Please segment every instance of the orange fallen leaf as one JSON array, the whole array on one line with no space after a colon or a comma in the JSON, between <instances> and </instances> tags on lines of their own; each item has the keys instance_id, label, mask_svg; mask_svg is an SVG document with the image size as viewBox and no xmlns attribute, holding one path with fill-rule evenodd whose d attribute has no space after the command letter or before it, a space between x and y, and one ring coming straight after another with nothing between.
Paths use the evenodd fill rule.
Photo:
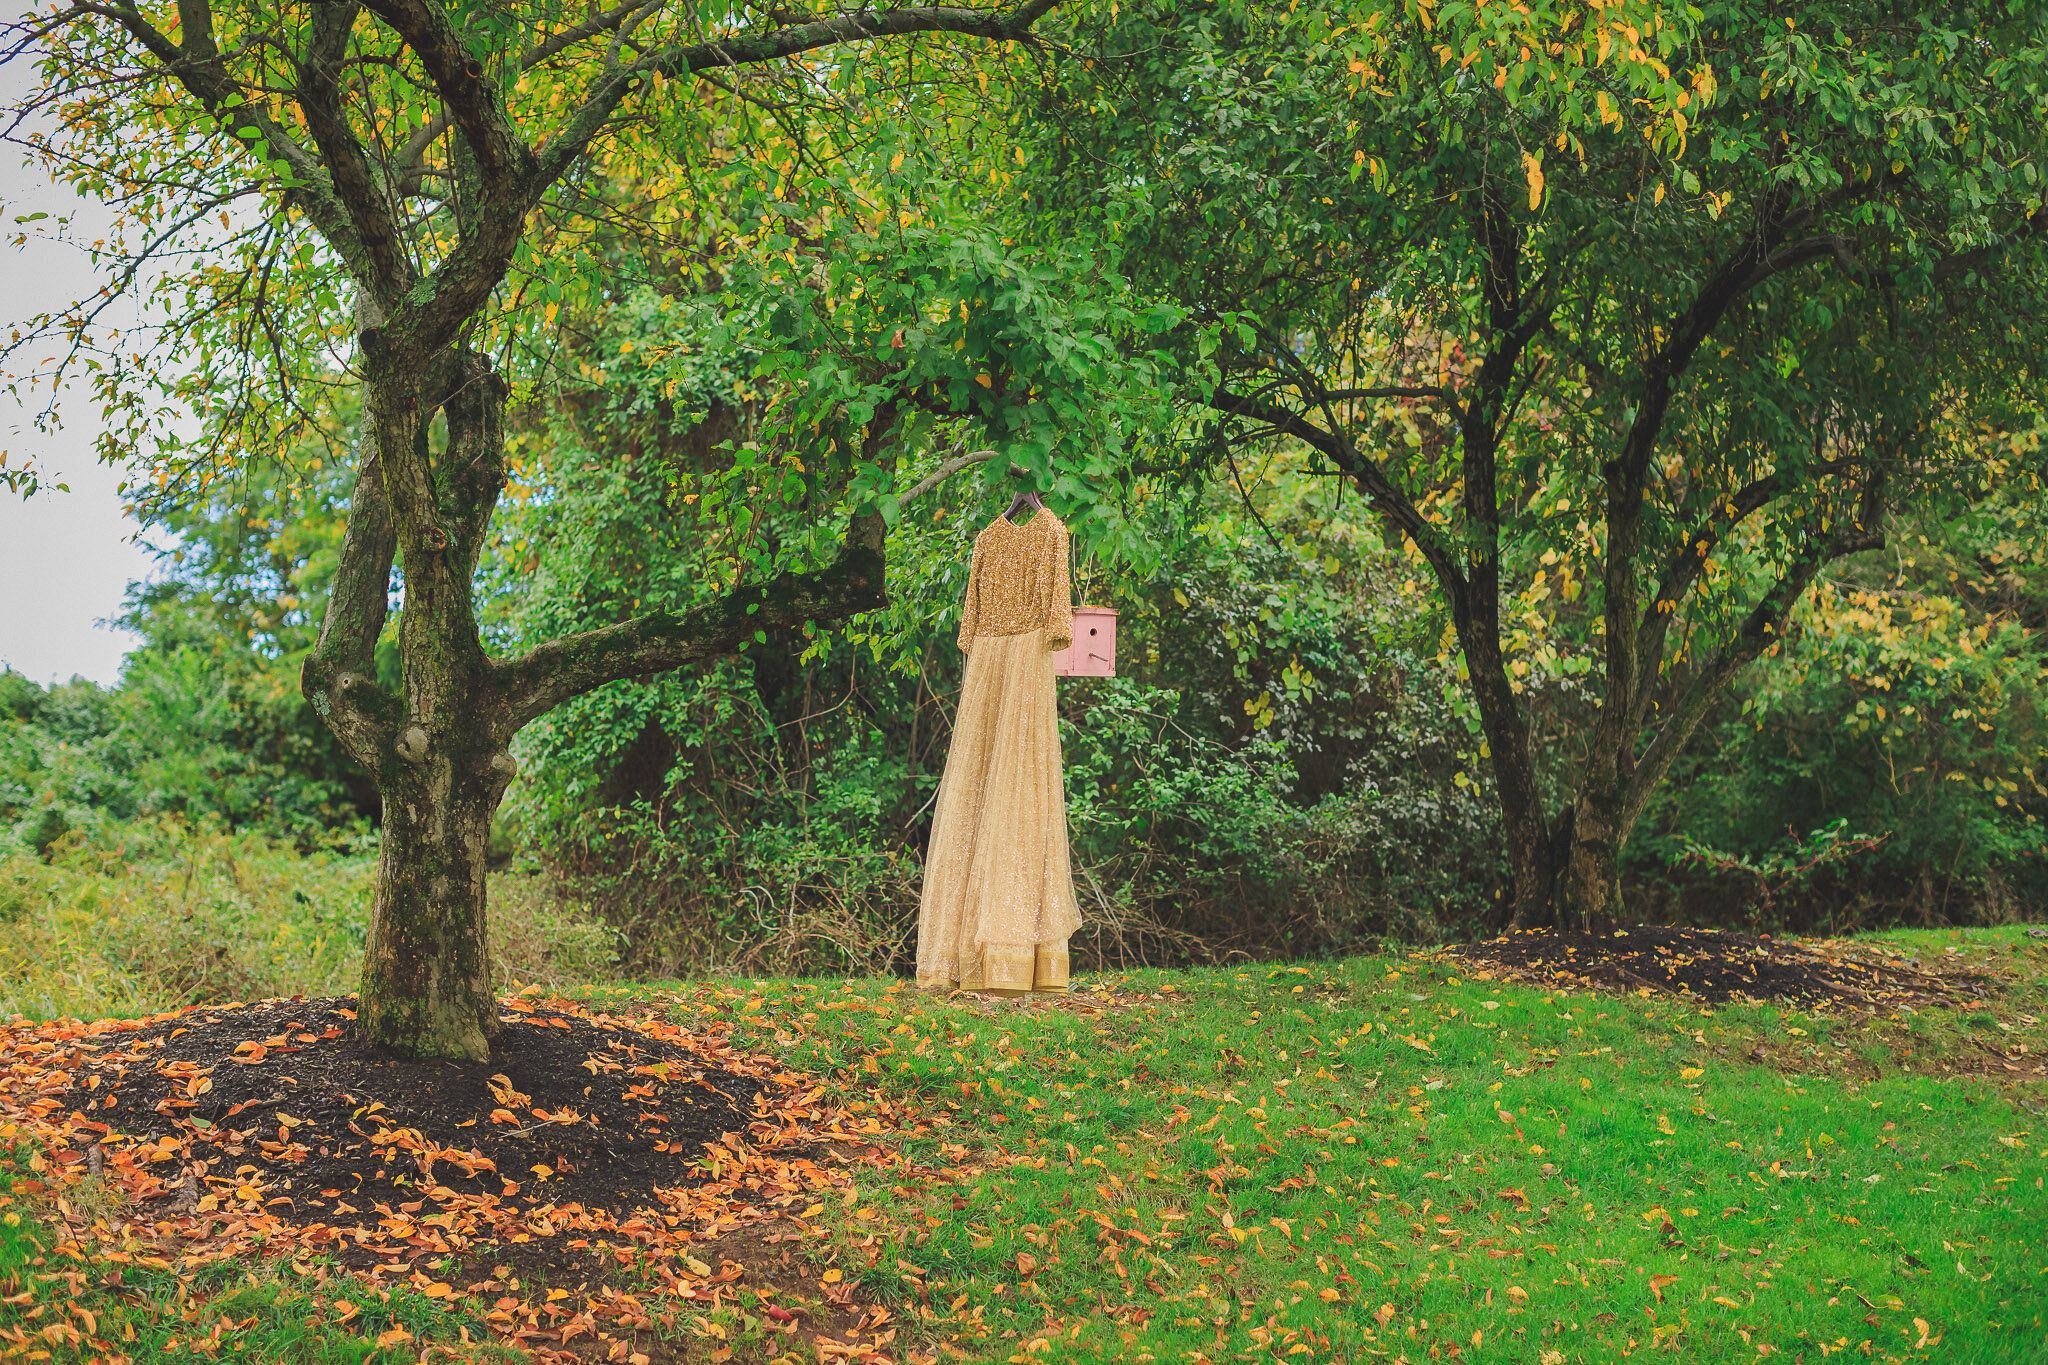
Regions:
<instances>
[{"instance_id":1,"label":"orange fallen leaf","mask_svg":"<svg viewBox=\"0 0 2048 1365\"><path fill-rule=\"evenodd\" d=\"M1675 1275L1657 1275L1650 1277L1649 1284L1658 1302L1663 1302L1663 1289L1678 1282L1679 1277Z\"/></svg>"}]
</instances>

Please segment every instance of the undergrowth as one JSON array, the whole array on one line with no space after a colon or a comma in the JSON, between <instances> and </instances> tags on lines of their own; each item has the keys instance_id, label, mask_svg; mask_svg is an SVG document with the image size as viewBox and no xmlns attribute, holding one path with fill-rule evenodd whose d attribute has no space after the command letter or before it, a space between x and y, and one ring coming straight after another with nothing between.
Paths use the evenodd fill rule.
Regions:
<instances>
[{"instance_id":1,"label":"undergrowth","mask_svg":"<svg viewBox=\"0 0 2048 1365\"><path fill-rule=\"evenodd\" d=\"M0 1020L18 1014L33 1018L133 1016L195 1003L352 991L359 969L375 875L375 851L350 843L308 855L255 833L222 833L163 818L117 825L96 838L65 837L43 859L25 855L0 856ZM616 959L616 935L555 898L538 877L514 872L492 877L490 916L492 959L500 980L556 985L609 979Z\"/></svg>"}]
</instances>

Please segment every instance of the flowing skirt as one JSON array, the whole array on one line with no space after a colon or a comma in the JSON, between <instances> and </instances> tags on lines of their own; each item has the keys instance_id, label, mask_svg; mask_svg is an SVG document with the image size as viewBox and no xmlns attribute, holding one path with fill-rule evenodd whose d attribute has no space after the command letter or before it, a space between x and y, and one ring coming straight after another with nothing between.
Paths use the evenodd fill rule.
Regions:
<instances>
[{"instance_id":1,"label":"flowing skirt","mask_svg":"<svg viewBox=\"0 0 2048 1365\"><path fill-rule=\"evenodd\" d=\"M969 650L948 760L940 785L922 884L917 949L917 985L1011 994L1064 992L1068 985L1068 939L1081 925L1071 870L1052 654L1043 629L1022 634L974 637Z\"/></svg>"}]
</instances>

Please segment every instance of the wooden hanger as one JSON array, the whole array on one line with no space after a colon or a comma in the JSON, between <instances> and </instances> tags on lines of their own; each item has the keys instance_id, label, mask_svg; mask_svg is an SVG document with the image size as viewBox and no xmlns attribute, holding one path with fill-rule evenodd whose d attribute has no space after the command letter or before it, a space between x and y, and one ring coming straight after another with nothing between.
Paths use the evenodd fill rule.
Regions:
<instances>
[{"instance_id":1,"label":"wooden hanger","mask_svg":"<svg viewBox=\"0 0 2048 1365\"><path fill-rule=\"evenodd\" d=\"M1003 515L1014 523L1018 520L1016 516L1019 510L1028 506L1035 512L1044 511L1044 505L1035 489L1027 489L1017 493Z\"/></svg>"}]
</instances>

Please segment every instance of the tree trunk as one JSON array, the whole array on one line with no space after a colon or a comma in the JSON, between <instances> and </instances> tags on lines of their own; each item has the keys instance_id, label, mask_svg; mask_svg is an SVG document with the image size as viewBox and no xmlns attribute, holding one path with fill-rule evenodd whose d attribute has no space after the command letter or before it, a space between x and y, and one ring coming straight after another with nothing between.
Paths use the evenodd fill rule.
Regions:
<instances>
[{"instance_id":1,"label":"tree trunk","mask_svg":"<svg viewBox=\"0 0 2048 1365\"><path fill-rule=\"evenodd\" d=\"M321 715L375 775L383 804L378 876L359 990L358 1033L367 1044L407 1058L488 1059L498 1020L488 961L485 860L492 817L514 772L503 683L484 650L475 620L472 580L503 480L503 385L484 356L462 350L421 357L366 329L362 459L343 556L351 599L333 604L305 676L306 691ZM374 658L395 551L403 553L405 592L400 624L401 690L395 697L374 681ZM437 410L447 417L447 446L438 460L428 458L427 425ZM362 547L377 546L380 554L350 562L360 519Z\"/></svg>"},{"instance_id":2,"label":"tree trunk","mask_svg":"<svg viewBox=\"0 0 2048 1365\"><path fill-rule=\"evenodd\" d=\"M1483 631L1461 631L1471 686L1491 760L1512 880L1512 924L1521 929L1547 921L1556 878L1555 852L1543 809L1528 732L1495 638Z\"/></svg>"},{"instance_id":3,"label":"tree trunk","mask_svg":"<svg viewBox=\"0 0 2048 1365\"><path fill-rule=\"evenodd\" d=\"M885 525L877 512L855 514L833 564L745 586L687 612L654 611L610 626L544 642L517 660L493 661L484 648L475 617L472 583L502 484L505 386L483 355L459 349L421 354L369 326L361 331L366 392L358 476L328 612L302 674L302 690L321 718L374 777L384 804L379 873L359 991L358 1032L369 1045L409 1058L487 1059L498 1027L488 957L485 860L492 817L517 769L507 747L522 725L565 701L615 679L655 674L732 653L762 632L837 620L885 605ZM377 683L375 658L396 557L403 552L404 604L398 631L403 683L397 694ZM438 410L447 420L447 448L430 459L426 424Z\"/></svg>"},{"instance_id":4,"label":"tree trunk","mask_svg":"<svg viewBox=\"0 0 2048 1365\"><path fill-rule=\"evenodd\" d=\"M359 991L357 1031L367 1041L404 1057L487 1059L498 1027L487 946L486 861L491 819L515 769L514 761L483 737L430 740L424 728L413 724L399 736L398 760L385 786L377 884Z\"/></svg>"},{"instance_id":5,"label":"tree trunk","mask_svg":"<svg viewBox=\"0 0 2048 1365\"><path fill-rule=\"evenodd\" d=\"M1571 835L1563 879L1559 925L1592 931L1596 916L1620 917L1619 857L1627 834L1623 812L1625 792L1615 773L1587 772L1573 806Z\"/></svg>"}]
</instances>

